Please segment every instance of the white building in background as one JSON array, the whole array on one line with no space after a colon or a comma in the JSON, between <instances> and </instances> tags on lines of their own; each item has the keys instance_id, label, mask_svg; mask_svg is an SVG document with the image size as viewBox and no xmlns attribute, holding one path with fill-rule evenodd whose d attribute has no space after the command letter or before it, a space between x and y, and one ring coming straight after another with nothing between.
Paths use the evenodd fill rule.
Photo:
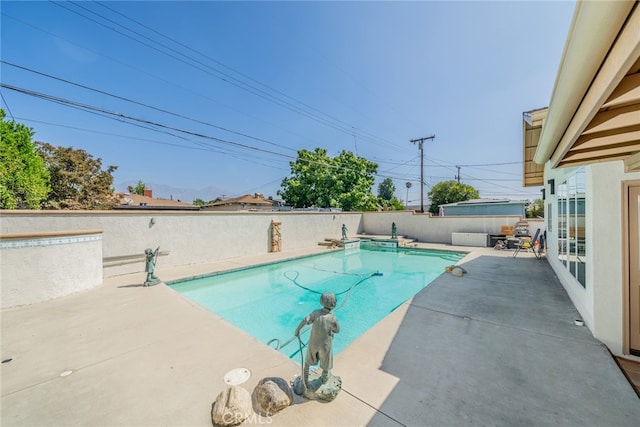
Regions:
<instances>
[{"instance_id":1,"label":"white building in background","mask_svg":"<svg viewBox=\"0 0 640 427\"><path fill-rule=\"evenodd\" d=\"M524 186L544 186L545 208L549 262L590 330L616 355L640 355L640 89L640 4L636 1L601 2L578 1L548 108L524 112Z\"/></svg>"}]
</instances>

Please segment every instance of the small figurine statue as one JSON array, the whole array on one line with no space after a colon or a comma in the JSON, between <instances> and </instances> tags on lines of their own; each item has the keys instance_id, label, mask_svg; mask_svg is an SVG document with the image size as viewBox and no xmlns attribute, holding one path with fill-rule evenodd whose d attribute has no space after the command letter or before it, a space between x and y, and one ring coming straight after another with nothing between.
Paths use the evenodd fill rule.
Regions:
<instances>
[{"instance_id":1,"label":"small figurine statue","mask_svg":"<svg viewBox=\"0 0 640 427\"><path fill-rule=\"evenodd\" d=\"M392 222L391 233L391 238L393 239L397 239L397 228L395 222Z\"/></svg>"},{"instance_id":2,"label":"small figurine statue","mask_svg":"<svg viewBox=\"0 0 640 427\"><path fill-rule=\"evenodd\" d=\"M151 286L159 283L160 279L154 274L157 255L159 251L159 247L154 251L149 248L145 249L146 262L145 267L145 272L148 274L144 283L144 286Z\"/></svg>"},{"instance_id":3,"label":"small figurine statue","mask_svg":"<svg viewBox=\"0 0 640 427\"><path fill-rule=\"evenodd\" d=\"M298 338L303 325L312 324L311 333L307 346L307 350L303 368L302 383L298 383L296 393L301 394L308 398L328 401L334 399L341 387L341 381L340 377L333 376L330 372L333 366L333 335L340 332L340 326L337 318L332 312L336 305L336 295L332 292L326 292L321 295L320 301L323 308L315 310L305 317L299 324L294 335ZM314 372L312 381L309 381L309 368L318 364L322 370L322 374L318 380L318 375Z\"/></svg>"},{"instance_id":4,"label":"small figurine statue","mask_svg":"<svg viewBox=\"0 0 640 427\"><path fill-rule=\"evenodd\" d=\"M348 231L346 225L344 224L342 224L342 240L346 240L348 239L347 234Z\"/></svg>"}]
</instances>

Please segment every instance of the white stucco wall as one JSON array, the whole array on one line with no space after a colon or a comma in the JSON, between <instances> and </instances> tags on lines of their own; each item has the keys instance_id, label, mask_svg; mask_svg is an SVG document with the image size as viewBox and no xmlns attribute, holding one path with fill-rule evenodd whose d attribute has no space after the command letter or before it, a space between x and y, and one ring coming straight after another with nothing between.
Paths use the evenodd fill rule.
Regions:
<instances>
[{"instance_id":1,"label":"white stucco wall","mask_svg":"<svg viewBox=\"0 0 640 427\"><path fill-rule=\"evenodd\" d=\"M362 215L358 213L311 213L271 212L265 213L251 212L235 213L215 212L178 212L154 211L140 212L102 211L5 211L0 219L0 234L87 229L103 229L103 256L105 261L104 276L108 277L128 273L144 271L143 253L146 248L160 248L160 252L169 254L158 258L158 268L205 263L245 256L264 254L270 250L270 224L273 219L281 220L282 250L291 250L316 245L325 238L341 238L341 225L346 224L351 236L362 231ZM115 257L130 257L120 262L109 262Z\"/></svg>"},{"instance_id":2,"label":"white stucco wall","mask_svg":"<svg viewBox=\"0 0 640 427\"><path fill-rule=\"evenodd\" d=\"M640 173L625 173L623 161L616 161L591 165L586 167L586 216L585 220L586 260L586 286L583 288L558 259L557 225L554 224L553 233L549 233L548 258L551 265L571 299L595 337L601 341L615 354L622 354L623 340L623 293L624 275L622 259L623 255L623 235L622 212L623 202L622 181L640 179ZM545 183L551 178L555 179L556 190L561 182L574 172L576 168L562 168L551 171L547 165L545 172ZM547 187L544 216L548 216L548 203L553 203L553 221L557 221L557 194L551 196Z\"/></svg>"},{"instance_id":3,"label":"white stucco wall","mask_svg":"<svg viewBox=\"0 0 640 427\"><path fill-rule=\"evenodd\" d=\"M452 232L498 234L502 225L514 225L521 217L437 217L409 212L358 213L302 212L228 212L106 211L3 211L0 221L0 235L5 236L14 233L49 233L96 229L102 230L101 242L71 246L2 250L2 289L3 307L36 302L57 297L99 285L103 277L110 277L123 274L144 272L144 249L160 247L157 270L161 274L162 269L187 265L200 264L266 253L271 249L270 235L272 219L281 222L282 250L286 251L315 246L326 238L340 239L342 223L347 226L349 236L360 234L391 234L391 222L396 222L399 235L427 242L450 244ZM22 294L24 298L20 300L12 299L16 294ZM68 289L60 288L65 283Z\"/></svg>"},{"instance_id":4,"label":"white stucco wall","mask_svg":"<svg viewBox=\"0 0 640 427\"><path fill-rule=\"evenodd\" d=\"M12 238L0 240L0 307L4 308L35 303L57 298L77 292L101 286L103 280L102 263L102 233L95 231L86 233L81 232L63 233L47 233L46 235L16 236Z\"/></svg>"},{"instance_id":5,"label":"white stucco wall","mask_svg":"<svg viewBox=\"0 0 640 427\"><path fill-rule=\"evenodd\" d=\"M377 213L363 213L363 230L370 234L391 234L391 223L396 222L398 235L418 240L423 242L451 244L451 233L474 233L499 234L503 225L515 226L517 222L521 220L521 216L490 216L484 217L472 216L466 217L460 216L442 217L404 211L392 211ZM530 224L530 232L535 233L532 224Z\"/></svg>"}]
</instances>

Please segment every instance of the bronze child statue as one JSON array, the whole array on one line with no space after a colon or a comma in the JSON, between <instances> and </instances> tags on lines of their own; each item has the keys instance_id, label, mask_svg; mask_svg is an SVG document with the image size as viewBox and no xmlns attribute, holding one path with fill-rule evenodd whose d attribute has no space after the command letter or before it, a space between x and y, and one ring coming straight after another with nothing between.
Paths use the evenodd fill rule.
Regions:
<instances>
[{"instance_id":1,"label":"bronze child statue","mask_svg":"<svg viewBox=\"0 0 640 427\"><path fill-rule=\"evenodd\" d=\"M322 371L321 381L324 385L330 377L330 371L333 366L333 335L340 332L340 328L338 320L332 312L336 305L336 295L332 292L326 292L321 295L320 301L323 307L312 312L303 319L298 326L295 332L295 336L299 337L300 331L303 326L308 324L312 325L310 338L307 347L307 353L304 361L303 378L303 383L306 394L309 377L309 367L319 364Z\"/></svg>"},{"instance_id":2,"label":"bronze child statue","mask_svg":"<svg viewBox=\"0 0 640 427\"><path fill-rule=\"evenodd\" d=\"M156 259L159 250L159 246L155 251L149 248L145 249L145 271L147 274L147 276L143 286L151 286L159 283L160 279L154 274L155 269Z\"/></svg>"}]
</instances>

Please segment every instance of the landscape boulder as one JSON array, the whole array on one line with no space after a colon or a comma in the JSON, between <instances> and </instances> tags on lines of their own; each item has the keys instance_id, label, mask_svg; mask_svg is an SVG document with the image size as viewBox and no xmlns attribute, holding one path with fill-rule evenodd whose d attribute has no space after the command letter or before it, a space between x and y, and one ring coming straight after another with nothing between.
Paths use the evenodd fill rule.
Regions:
<instances>
[{"instance_id":1,"label":"landscape boulder","mask_svg":"<svg viewBox=\"0 0 640 427\"><path fill-rule=\"evenodd\" d=\"M212 406L212 410L211 415L214 426L232 426L239 425L252 415L253 411L251 401L251 396L249 392L243 388L235 385L229 387L221 392L216 398Z\"/></svg>"},{"instance_id":2,"label":"landscape boulder","mask_svg":"<svg viewBox=\"0 0 640 427\"><path fill-rule=\"evenodd\" d=\"M293 400L293 392L287 381L278 377L267 377L260 381L254 390L255 406L256 412L265 415L272 415L284 409L292 404Z\"/></svg>"}]
</instances>

